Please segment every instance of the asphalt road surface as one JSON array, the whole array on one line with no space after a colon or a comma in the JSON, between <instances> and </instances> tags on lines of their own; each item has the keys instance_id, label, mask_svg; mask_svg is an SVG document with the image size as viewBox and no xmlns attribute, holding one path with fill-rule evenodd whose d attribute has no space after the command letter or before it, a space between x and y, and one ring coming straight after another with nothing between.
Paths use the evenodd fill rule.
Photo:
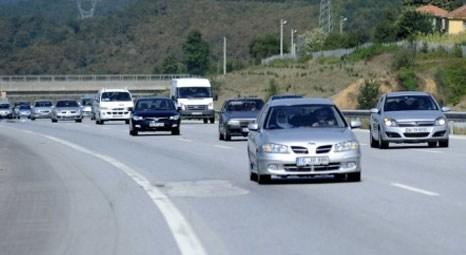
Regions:
<instances>
[{"instance_id":1,"label":"asphalt road surface","mask_svg":"<svg viewBox=\"0 0 466 255\"><path fill-rule=\"evenodd\" d=\"M400 146L387 150L369 149L368 132L355 131L362 145L363 161L363 181L359 183L336 182L327 177L302 180L276 180L270 185L261 186L249 181L245 138L230 142L219 142L215 125L206 125L194 122L182 123L182 136L172 136L167 133L152 134L133 137L128 136L128 126L120 123L98 126L89 121L81 123L61 122L54 124L47 120L31 121L0 122L0 255L100 254L320 254L466 254L466 139L459 137L451 138L450 148L428 148L424 146Z\"/></svg>"}]
</instances>

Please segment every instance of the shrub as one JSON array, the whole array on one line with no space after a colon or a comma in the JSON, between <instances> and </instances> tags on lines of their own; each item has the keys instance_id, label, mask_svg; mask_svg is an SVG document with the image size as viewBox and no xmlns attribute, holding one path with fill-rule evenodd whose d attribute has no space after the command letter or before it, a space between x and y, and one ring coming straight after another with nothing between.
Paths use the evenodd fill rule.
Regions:
<instances>
[{"instance_id":1,"label":"shrub","mask_svg":"<svg viewBox=\"0 0 466 255\"><path fill-rule=\"evenodd\" d=\"M417 79L415 71L411 70L413 69L405 68L403 68L399 71L398 78L401 84L406 90L411 91L416 91L417 89Z\"/></svg>"},{"instance_id":2,"label":"shrub","mask_svg":"<svg viewBox=\"0 0 466 255\"><path fill-rule=\"evenodd\" d=\"M359 94L357 98L358 104L358 108L361 109L369 109L375 106L378 98L380 94L379 87L380 89L380 85L374 81L370 81L366 80L364 85L359 89Z\"/></svg>"},{"instance_id":3,"label":"shrub","mask_svg":"<svg viewBox=\"0 0 466 255\"><path fill-rule=\"evenodd\" d=\"M278 94L279 92L279 88L277 83L274 78L269 81L269 85L266 91L266 101L272 96Z\"/></svg>"},{"instance_id":4,"label":"shrub","mask_svg":"<svg viewBox=\"0 0 466 255\"><path fill-rule=\"evenodd\" d=\"M395 55L392 65L392 69L397 71L403 68L411 68L415 66L416 54L416 50L414 49L400 49Z\"/></svg>"},{"instance_id":5,"label":"shrub","mask_svg":"<svg viewBox=\"0 0 466 255\"><path fill-rule=\"evenodd\" d=\"M446 99L447 102L453 104L457 104L466 93L466 65L462 65L458 64L459 65L453 65L443 68L439 70L436 76L437 80L443 87L446 91L447 98Z\"/></svg>"}]
</instances>

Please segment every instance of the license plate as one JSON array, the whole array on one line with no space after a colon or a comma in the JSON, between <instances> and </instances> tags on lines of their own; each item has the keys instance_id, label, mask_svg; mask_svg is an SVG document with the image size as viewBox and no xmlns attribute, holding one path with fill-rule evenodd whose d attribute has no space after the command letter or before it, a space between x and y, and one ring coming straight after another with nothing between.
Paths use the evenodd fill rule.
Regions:
<instances>
[{"instance_id":1,"label":"license plate","mask_svg":"<svg viewBox=\"0 0 466 255\"><path fill-rule=\"evenodd\" d=\"M164 125L164 123L150 122L149 125L151 127L163 127Z\"/></svg>"},{"instance_id":2,"label":"license plate","mask_svg":"<svg viewBox=\"0 0 466 255\"><path fill-rule=\"evenodd\" d=\"M329 163L329 158L327 157L299 157L301 158L297 158L297 162L296 163L298 167L310 166L319 165L328 165Z\"/></svg>"},{"instance_id":3,"label":"license plate","mask_svg":"<svg viewBox=\"0 0 466 255\"><path fill-rule=\"evenodd\" d=\"M242 132L247 133L245 132L249 132L249 129L247 128L242 128Z\"/></svg>"},{"instance_id":4,"label":"license plate","mask_svg":"<svg viewBox=\"0 0 466 255\"><path fill-rule=\"evenodd\" d=\"M202 115L202 112L192 112L192 115Z\"/></svg>"},{"instance_id":5,"label":"license plate","mask_svg":"<svg viewBox=\"0 0 466 255\"><path fill-rule=\"evenodd\" d=\"M405 133L419 133L428 132L428 129L426 128L406 128L405 131Z\"/></svg>"}]
</instances>

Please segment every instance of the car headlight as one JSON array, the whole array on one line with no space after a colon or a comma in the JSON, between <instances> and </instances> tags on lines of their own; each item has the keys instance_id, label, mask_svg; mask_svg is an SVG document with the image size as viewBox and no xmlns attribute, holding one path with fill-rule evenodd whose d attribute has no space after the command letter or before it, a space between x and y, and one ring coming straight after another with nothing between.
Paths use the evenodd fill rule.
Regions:
<instances>
[{"instance_id":1,"label":"car headlight","mask_svg":"<svg viewBox=\"0 0 466 255\"><path fill-rule=\"evenodd\" d=\"M141 116L134 115L132 118L133 118L133 120L137 121L145 119Z\"/></svg>"},{"instance_id":2,"label":"car headlight","mask_svg":"<svg viewBox=\"0 0 466 255\"><path fill-rule=\"evenodd\" d=\"M214 105L213 103L209 103L208 105L208 109L213 109Z\"/></svg>"},{"instance_id":3,"label":"car headlight","mask_svg":"<svg viewBox=\"0 0 466 255\"><path fill-rule=\"evenodd\" d=\"M183 110L186 110L186 108L184 104L180 103L179 106L181 109L181 110L185 111Z\"/></svg>"},{"instance_id":4,"label":"car headlight","mask_svg":"<svg viewBox=\"0 0 466 255\"><path fill-rule=\"evenodd\" d=\"M357 141L349 140L351 141L347 141L335 144L334 147L334 152L342 152L347 151L356 150L359 148L359 144Z\"/></svg>"},{"instance_id":5,"label":"car headlight","mask_svg":"<svg viewBox=\"0 0 466 255\"><path fill-rule=\"evenodd\" d=\"M100 107L100 110L110 110L110 108L106 107Z\"/></svg>"},{"instance_id":6,"label":"car headlight","mask_svg":"<svg viewBox=\"0 0 466 255\"><path fill-rule=\"evenodd\" d=\"M394 119L388 118L384 118L384 122L385 126L390 127L396 127L398 125L396 121Z\"/></svg>"},{"instance_id":7,"label":"car headlight","mask_svg":"<svg viewBox=\"0 0 466 255\"><path fill-rule=\"evenodd\" d=\"M230 120L226 123L228 123L228 125L233 126L240 126L240 121L238 120Z\"/></svg>"},{"instance_id":8,"label":"car headlight","mask_svg":"<svg viewBox=\"0 0 466 255\"><path fill-rule=\"evenodd\" d=\"M174 116L170 116L169 119L172 120L179 120L180 116L181 115L172 115Z\"/></svg>"},{"instance_id":9,"label":"car headlight","mask_svg":"<svg viewBox=\"0 0 466 255\"><path fill-rule=\"evenodd\" d=\"M284 145L269 143L270 144L266 144L262 145L262 151L266 153L289 153L289 151L288 146Z\"/></svg>"},{"instance_id":10,"label":"car headlight","mask_svg":"<svg viewBox=\"0 0 466 255\"><path fill-rule=\"evenodd\" d=\"M435 125L438 126L443 126L447 124L447 120L443 117L441 117L435 120Z\"/></svg>"}]
</instances>

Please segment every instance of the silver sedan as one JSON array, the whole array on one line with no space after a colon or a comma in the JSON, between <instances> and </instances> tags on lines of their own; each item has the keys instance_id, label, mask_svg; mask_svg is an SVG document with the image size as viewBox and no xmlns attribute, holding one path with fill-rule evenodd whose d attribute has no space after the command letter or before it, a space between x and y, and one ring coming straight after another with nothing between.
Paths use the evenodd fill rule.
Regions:
<instances>
[{"instance_id":1,"label":"silver sedan","mask_svg":"<svg viewBox=\"0 0 466 255\"><path fill-rule=\"evenodd\" d=\"M258 117L257 122L249 126L250 132L248 138L248 149L250 172L250 179L261 184L269 182L272 176L286 177L291 176L333 175L338 179L343 179L351 181L361 181L361 169L360 160L361 156L359 143L351 129L360 127L361 123L355 121L349 126L336 106L328 99L300 99L299 98L269 101Z\"/></svg>"},{"instance_id":2,"label":"silver sedan","mask_svg":"<svg viewBox=\"0 0 466 255\"><path fill-rule=\"evenodd\" d=\"M449 147L449 132L448 121L443 112L449 111L447 107L441 108L434 98L430 94L423 92L392 92L384 95L379 99L376 108L371 110L370 123L370 139L371 147L377 147L381 149L385 149L389 147L389 143L428 143L429 147L436 147L437 143L441 147Z\"/></svg>"},{"instance_id":3,"label":"silver sedan","mask_svg":"<svg viewBox=\"0 0 466 255\"><path fill-rule=\"evenodd\" d=\"M73 120L76 122L82 122L82 117L83 119L81 108L77 101L73 100L59 100L61 101L57 101L55 107L53 108L51 120L52 122L56 122L59 120Z\"/></svg>"}]
</instances>

